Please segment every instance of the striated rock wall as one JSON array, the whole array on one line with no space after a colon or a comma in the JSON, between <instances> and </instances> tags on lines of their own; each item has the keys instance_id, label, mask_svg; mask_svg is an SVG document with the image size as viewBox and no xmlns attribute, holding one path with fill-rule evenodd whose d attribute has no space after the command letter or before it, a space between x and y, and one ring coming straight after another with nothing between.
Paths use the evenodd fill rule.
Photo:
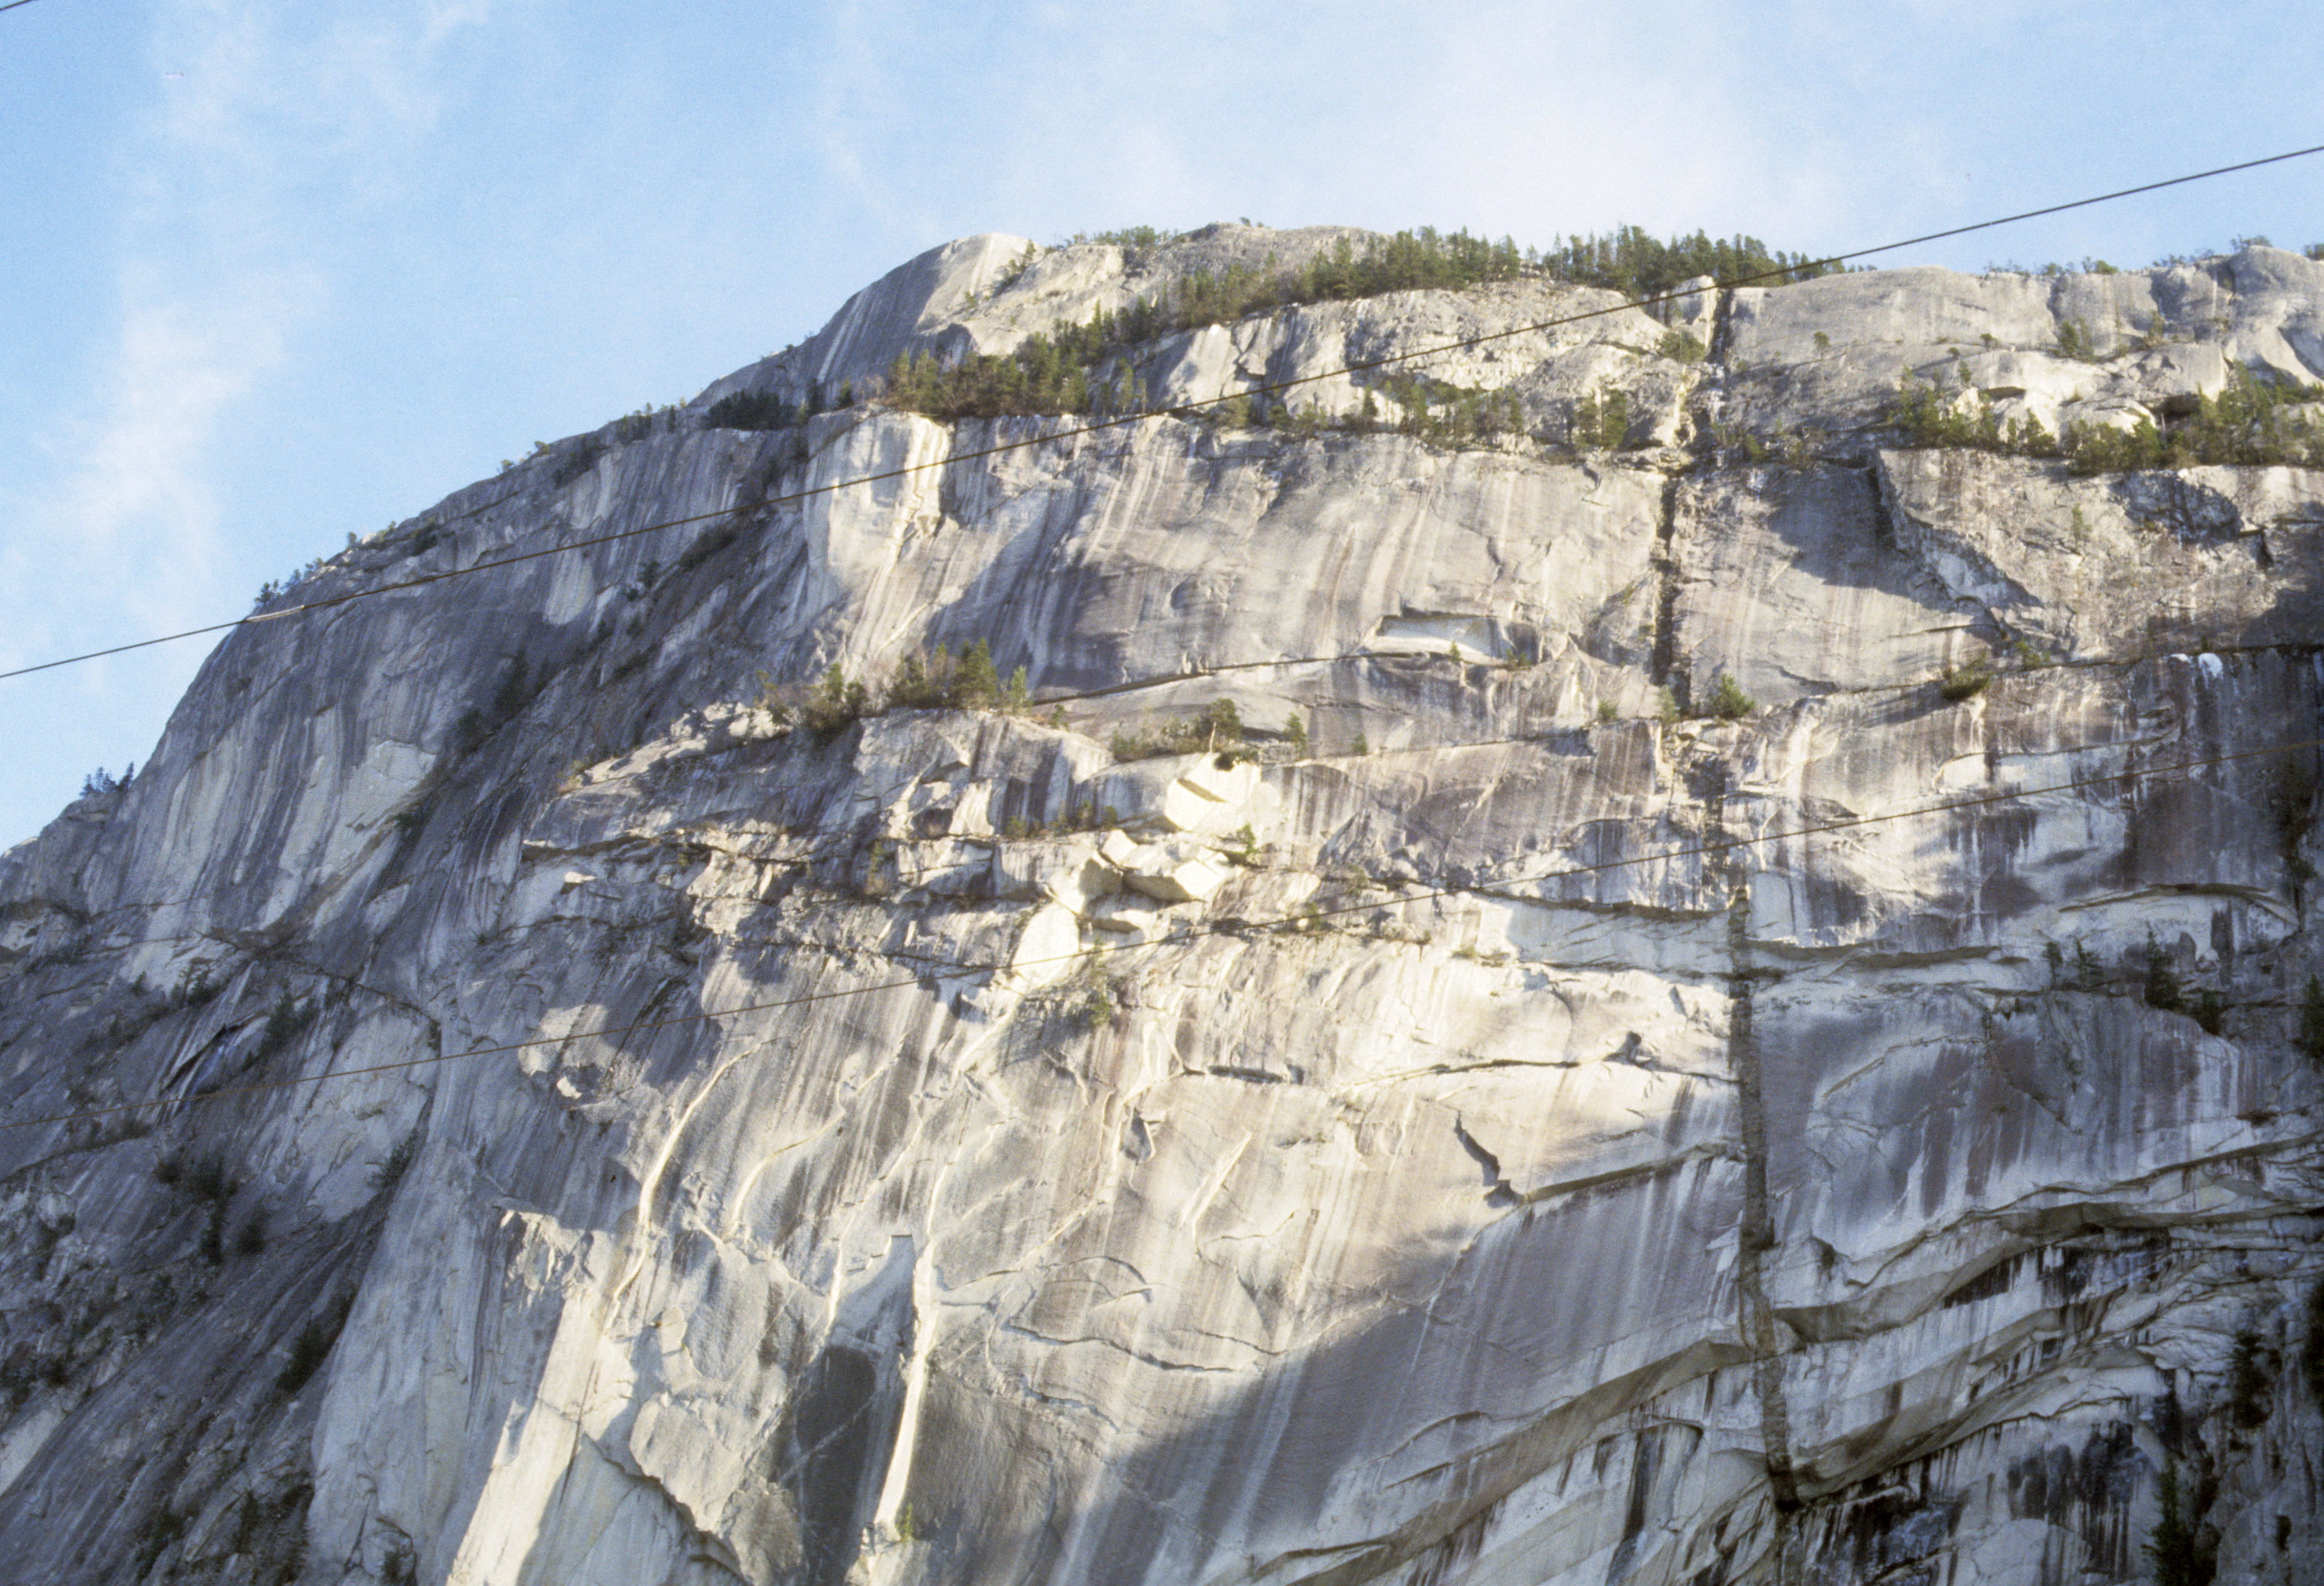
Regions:
<instances>
[{"instance_id":1,"label":"striated rock wall","mask_svg":"<svg viewBox=\"0 0 2324 1586\"><path fill-rule=\"evenodd\" d=\"M2051 461L1891 448L1877 424L1901 371L1951 371L2043 415L2162 415L2246 368L2316 379L2324 266L2273 251L2099 279L1858 273L1674 310L1711 351L1686 363L1637 309L1434 360L1439 379L1516 391L1535 437L1451 450L1398 433L1010 419L946 424L862 404L778 433L710 428L715 397L876 378L900 349L995 350L1189 269L1327 247L1343 235L1218 228L1148 254L970 238L859 293L820 336L666 415L575 438L337 558L288 598L309 601L696 512L740 513L240 629L212 657L134 784L80 802L0 866L0 1539L21 1582L964 1583L2126 1582L2148 1578L2166 1490L2216 1581L2319 1578L2318 1065L2300 1040L2315 936L2324 475L2254 466L2080 478ZM1615 302L1612 295L1530 281L1294 309L1166 339L1139 354L1153 400L1178 402ZM895 710L819 737L761 706L761 683L882 673L912 650L981 639L1034 690L1031 713ZM1263 752L1117 760L1109 742L1225 698ZM1563 446L1574 404L1609 383L1629 396L1626 449ZM944 466L787 503L790 493L923 461ZM1336 414L1382 388L1346 378L1304 388ZM1704 715L1722 674L1757 701L1740 721ZM1949 699L1936 678L1985 658L1991 685ZM2064 322L2098 339L2089 360L2057 355Z\"/></svg>"}]
</instances>

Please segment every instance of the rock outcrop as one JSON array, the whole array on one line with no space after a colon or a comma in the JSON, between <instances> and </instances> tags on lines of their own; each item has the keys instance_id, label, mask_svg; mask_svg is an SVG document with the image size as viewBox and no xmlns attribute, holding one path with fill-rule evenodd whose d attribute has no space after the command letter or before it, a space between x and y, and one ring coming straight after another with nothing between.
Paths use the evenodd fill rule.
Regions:
<instances>
[{"instance_id":1,"label":"rock outcrop","mask_svg":"<svg viewBox=\"0 0 2324 1586\"><path fill-rule=\"evenodd\" d=\"M1152 403L1192 401L1597 307L1617 311L1431 359L1445 384L1514 391L1526 433L1456 448L1354 419L1385 400L1372 375L1314 381L1305 425L927 419L867 401L899 352L996 353L1193 269L1302 259L1351 234L1220 227L1154 249L956 242L859 293L821 335L668 412L569 440L330 561L283 601L303 604L731 507L732 513L244 627L217 649L134 783L80 800L0 869L0 1547L17 1582L1083 1583L2134 1582L2167 1555L2238 1583L2323 1577L2324 1255L2318 1252L2317 792L2324 632L2324 473L2253 465L2083 476L2038 457L1900 448L1882 423L1901 373L1953 374L2043 423L2171 421L2231 378L2324 375L2324 265L2273 250L2103 278L1860 272L1649 312L1545 278L1295 307L1163 338L1136 355ZM1029 709L875 709L808 725L800 689L982 639ZM720 397L838 398L856 403L774 431L714 427ZM1564 445L1578 404L1618 388L1630 422L1619 450Z\"/></svg>"}]
</instances>

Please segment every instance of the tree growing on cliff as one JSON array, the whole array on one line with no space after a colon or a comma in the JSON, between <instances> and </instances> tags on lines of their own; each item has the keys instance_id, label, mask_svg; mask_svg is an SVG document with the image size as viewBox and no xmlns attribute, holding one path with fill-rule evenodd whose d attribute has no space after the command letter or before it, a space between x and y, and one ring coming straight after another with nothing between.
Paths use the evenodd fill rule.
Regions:
<instances>
[{"instance_id":1,"label":"tree growing on cliff","mask_svg":"<svg viewBox=\"0 0 2324 1586\"><path fill-rule=\"evenodd\" d=\"M1730 673L1723 671L1718 674L1709 703L1710 714L1721 720L1732 721L1743 719L1757 708L1757 702L1744 690Z\"/></svg>"},{"instance_id":2,"label":"tree growing on cliff","mask_svg":"<svg viewBox=\"0 0 2324 1586\"><path fill-rule=\"evenodd\" d=\"M2170 954L2151 934L2146 944L2146 965L2143 986L2143 999L2149 1008L2170 1012L2186 1012L2188 1004L2183 983L2172 965Z\"/></svg>"},{"instance_id":3,"label":"tree growing on cliff","mask_svg":"<svg viewBox=\"0 0 2324 1586\"><path fill-rule=\"evenodd\" d=\"M1577 450L1612 450L1621 448L1628 438L1630 420L1627 393L1618 386L1603 386L1584 393L1575 406L1570 440Z\"/></svg>"},{"instance_id":4,"label":"tree growing on cliff","mask_svg":"<svg viewBox=\"0 0 2324 1586\"><path fill-rule=\"evenodd\" d=\"M848 678L840 665L835 663L799 712L802 723L819 737L829 738L852 723L871 713L871 697L866 683Z\"/></svg>"},{"instance_id":5,"label":"tree growing on cliff","mask_svg":"<svg viewBox=\"0 0 2324 1586\"><path fill-rule=\"evenodd\" d=\"M2297 1039L2301 1051L2314 1063L2324 1064L2324 981L2312 973L2308 980L2301 1012Z\"/></svg>"},{"instance_id":6,"label":"tree growing on cliff","mask_svg":"<svg viewBox=\"0 0 2324 1586\"><path fill-rule=\"evenodd\" d=\"M2166 1460L2161 1475L2158 1495L2158 1517L2145 1548L2153 1568L2155 1586L2207 1586L2209 1572L2201 1567L2195 1528L2187 1513L2175 1460Z\"/></svg>"}]
</instances>

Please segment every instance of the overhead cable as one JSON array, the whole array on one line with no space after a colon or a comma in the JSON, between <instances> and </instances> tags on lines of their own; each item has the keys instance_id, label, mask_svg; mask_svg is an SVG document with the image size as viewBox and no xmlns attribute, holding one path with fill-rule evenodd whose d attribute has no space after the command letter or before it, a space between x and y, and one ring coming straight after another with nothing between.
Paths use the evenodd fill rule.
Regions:
<instances>
[{"instance_id":1,"label":"overhead cable","mask_svg":"<svg viewBox=\"0 0 2324 1586\"><path fill-rule=\"evenodd\" d=\"M0 671L4 680L190 638L280 620L681 526L788 505L861 485L880 483L1017 450L1110 430L1158 417L1182 417L1250 396L1267 396L1317 382L1338 378L1726 290L1789 278L1801 269L1819 269L1941 240L2324 152L2322 143L2163 180L1714 282L1708 287L1691 287L1339 366L1333 369L1176 404L1098 419L1074 428L1020 438L726 507L478 561L465 567L409 578L163 635Z\"/></svg>"}]
</instances>

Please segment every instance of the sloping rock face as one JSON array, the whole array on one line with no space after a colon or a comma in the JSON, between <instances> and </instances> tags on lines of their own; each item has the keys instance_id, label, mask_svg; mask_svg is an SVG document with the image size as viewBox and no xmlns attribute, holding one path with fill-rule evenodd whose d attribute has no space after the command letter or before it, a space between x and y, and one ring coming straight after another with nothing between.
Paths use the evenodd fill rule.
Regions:
<instances>
[{"instance_id":1,"label":"sloping rock face","mask_svg":"<svg viewBox=\"0 0 2324 1586\"><path fill-rule=\"evenodd\" d=\"M1877 420L1900 369L1982 368L1998 399L2160 411L2241 364L2315 379L2324 266L2271 251L2115 278L1855 274L1689 308L1711 356L1687 363L1638 309L1498 340L1429 365L1443 381L1515 389L1536 436L1456 451L1397 433L1022 419L944 424L862 403L784 432L711 428L713 397L873 377L903 348L994 349L1180 270L1337 240L1219 227L1153 256L972 238L868 288L821 337L676 411L568 441L332 562L290 597L309 602L730 507L717 517L240 629L208 663L144 771L0 860L0 1549L27 1582L1025 1583L2131 1582L2182 1564L2225 1582L2320 1579L2318 1065L2301 1048L2315 936L2324 475L2259 466L2076 478L2055 462L1886 448ZM1609 295L1533 281L1295 309L1167 339L1140 354L1153 399L1175 402L1612 303ZM761 683L882 673L909 650L980 639L1033 690L1029 713L890 710L818 735L761 705ZM1224 698L1263 752L1118 760L1109 744ZM1561 444L1572 404L1607 383L1629 395L1628 448L1577 454ZM1949 699L1936 676L1988 656L1991 685ZM1739 721L1702 715L1723 675L1757 701ZM1346 379L1305 388L1342 413L1380 388ZM2164 328L2110 340L2116 300ZM2062 322L2098 338L2090 361L2056 355Z\"/></svg>"}]
</instances>

